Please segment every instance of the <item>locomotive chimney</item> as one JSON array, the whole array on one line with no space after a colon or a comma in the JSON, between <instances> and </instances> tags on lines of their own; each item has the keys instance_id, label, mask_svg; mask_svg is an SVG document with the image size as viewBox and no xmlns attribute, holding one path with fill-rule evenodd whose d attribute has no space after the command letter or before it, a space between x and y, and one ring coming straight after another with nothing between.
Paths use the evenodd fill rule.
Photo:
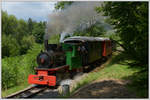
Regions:
<instances>
[{"instance_id":1,"label":"locomotive chimney","mask_svg":"<svg viewBox=\"0 0 150 100\"><path fill-rule=\"evenodd\" d=\"M44 44L45 50L48 50L48 38L45 38L44 40ZM45 32L46 36L48 33L47 26L47 22L46 24Z\"/></svg>"},{"instance_id":2,"label":"locomotive chimney","mask_svg":"<svg viewBox=\"0 0 150 100\"><path fill-rule=\"evenodd\" d=\"M44 44L45 50L48 50L48 40L44 40Z\"/></svg>"}]
</instances>

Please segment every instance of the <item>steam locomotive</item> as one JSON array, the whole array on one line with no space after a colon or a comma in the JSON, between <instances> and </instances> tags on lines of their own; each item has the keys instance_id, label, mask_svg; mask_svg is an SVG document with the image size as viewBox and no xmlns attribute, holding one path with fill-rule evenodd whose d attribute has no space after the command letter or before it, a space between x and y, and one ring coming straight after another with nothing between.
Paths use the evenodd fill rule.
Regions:
<instances>
[{"instance_id":1,"label":"steam locomotive","mask_svg":"<svg viewBox=\"0 0 150 100\"><path fill-rule=\"evenodd\" d=\"M75 37L70 37L64 40L63 41L62 43L58 44L48 44L48 40L45 40L44 43L45 50L38 55L37 58L37 62L38 66L35 69L36 74L34 75L29 75L28 80L29 84L34 84L43 85L54 86L59 85L60 82L67 73L71 78L72 78L74 74L73 73L81 72L84 71L86 66L89 65L98 60L108 56L111 55L112 51L112 45L111 40L107 38L97 37L89 37L77 36L73 36Z\"/></svg>"}]
</instances>

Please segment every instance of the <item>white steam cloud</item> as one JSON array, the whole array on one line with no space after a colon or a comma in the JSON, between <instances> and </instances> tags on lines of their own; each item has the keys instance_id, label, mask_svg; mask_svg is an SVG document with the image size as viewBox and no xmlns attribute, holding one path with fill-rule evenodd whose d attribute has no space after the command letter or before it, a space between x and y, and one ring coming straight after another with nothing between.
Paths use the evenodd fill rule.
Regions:
<instances>
[{"instance_id":1,"label":"white steam cloud","mask_svg":"<svg viewBox=\"0 0 150 100\"><path fill-rule=\"evenodd\" d=\"M104 20L104 17L100 14L95 11L95 7L100 6L104 2L74 2L73 4L69 6L65 9L60 11L56 11L49 15L49 18L47 26L47 35L46 33L44 39L49 39L49 37L53 34L69 33L73 33L74 31L78 29L82 29L82 30L91 26L91 25L96 23L96 21L102 22L103 24Z\"/></svg>"}]
</instances>

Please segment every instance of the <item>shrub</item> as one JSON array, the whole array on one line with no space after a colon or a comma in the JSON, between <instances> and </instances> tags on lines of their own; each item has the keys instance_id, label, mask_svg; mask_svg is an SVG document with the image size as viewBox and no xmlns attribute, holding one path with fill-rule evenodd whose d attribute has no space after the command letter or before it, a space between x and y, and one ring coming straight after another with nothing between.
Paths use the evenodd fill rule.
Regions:
<instances>
[{"instance_id":1,"label":"shrub","mask_svg":"<svg viewBox=\"0 0 150 100\"><path fill-rule=\"evenodd\" d=\"M36 58L37 54L41 51L42 47L42 45L38 44L34 44L32 48L28 50L27 54L25 55L20 56L12 57L3 58L2 61L2 89L7 89L13 87L22 83L26 81L29 74L30 74L34 72L34 68L36 65Z\"/></svg>"}]
</instances>

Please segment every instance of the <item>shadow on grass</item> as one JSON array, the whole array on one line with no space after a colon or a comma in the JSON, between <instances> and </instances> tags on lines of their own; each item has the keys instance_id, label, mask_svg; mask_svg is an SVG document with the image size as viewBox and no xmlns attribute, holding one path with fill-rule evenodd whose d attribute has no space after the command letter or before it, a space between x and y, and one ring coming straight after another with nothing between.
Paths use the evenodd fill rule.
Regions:
<instances>
[{"instance_id":1,"label":"shadow on grass","mask_svg":"<svg viewBox=\"0 0 150 100\"><path fill-rule=\"evenodd\" d=\"M119 88L120 87L122 87L122 85L120 85L114 82L110 81L100 82L90 85L87 89L85 88L87 91L87 93L85 90L81 90L81 94L77 96L73 97L73 98L77 97L78 98L136 98L148 98L148 71L144 65L144 67L140 65L137 61L130 59L128 55L122 52L123 53L117 53L113 56L111 62L106 66L109 67L110 67L114 65L115 64L119 64L116 66L120 66L125 65L122 67L128 68L126 69L131 69L130 72L132 72L131 75L129 74L126 75L126 77L124 76L120 78L124 80L129 80L129 83L123 86L127 86L129 89L128 88L129 93L125 92L126 93L128 94L123 95L122 94L124 94L124 90L122 90L121 94L118 94L118 96L114 95L110 95L111 93L113 94L115 90L112 89L113 85L111 86L108 85L110 84L114 84L115 88L118 88L118 91L120 91ZM105 93L96 94L98 95L96 96L94 95L89 93L88 95L88 92L92 89L95 89L92 91L102 91L106 86L106 90ZM100 87L94 87L92 86L98 85L98 83ZM82 84L88 84L86 83L90 81L84 81L86 82ZM107 86L102 85L104 84L107 84ZM137 96L133 95L131 94L137 94L135 95ZM131 70L135 70L136 71L131 71ZM90 88L91 86L91 89L88 89ZM131 95L129 97L130 93ZM79 86L80 88L80 83ZM109 73L111 73L110 71ZM94 78L93 80L95 80ZM116 84L118 85L115 85ZM107 91L108 90L110 91Z\"/></svg>"},{"instance_id":2,"label":"shadow on grass","mask_svg":"<svg viewBox=\"0 0 150 100\"><path fill-rule=\"evenodd\" d=\"M148 98L148 84L149 86L148 79L148 71L143 72L139 71L141 72L137 72L132 75L127 77L123 77L122 79L127 80L131 80L131 81L127 86L130 91L135 92L136 90L136 95L140 98Z\"/></svg>"},{"instance_id":3,"label":"shadow on grass","mask_svg":"<svg viewBox=\"0 0 150 100\"><path fill-rule=\"evenodd\" d=\"M109 65L110 66L114 64L120 64L124 61L128 59L129 59L125 53L121 52L122 53L117 53L113 54L116 55L112 57L112 60Z\"/></svg>"},{"instance_id":4,"label":"shadow on grass","mask_svg":"<svg viewBox=\"0 0 150 100\"><path fill-rule=\"evenodd\" d=\"M138 69L142 71L148 71L148 64L146 65L144 65L137 61L132 59L130 56L130 54L126 54L125 52L119 52L121 53L117 53L113 54L116 55L112 57L112 61L111 62L108 66L110 66L114 64L128 65L130 67L128 68Z\"/></svg>"},{"instance_id":5,"label":"shadow on grass","mask_svg":"<svg viewBox=\"0 0 150 100\"><path fill-rule=\"evenodd\" d=\"M126 53L122 52L113 57L111 63L107 66L110 66L114 64L127 65L128 65L128 68L134 70L138 70L138 72L134 73L130 76L126 77L124 77L121 79L127 80L131 80L130 84L127 85L127 86L132 92L136 92L137 96L141 98L148 98L148 84L149 86L148 81L149 78L148 73L148 63L147 65L143 65L140 63L136 61L129 58L129 54L124 54Z\"/></svg>"}]
</instances>

